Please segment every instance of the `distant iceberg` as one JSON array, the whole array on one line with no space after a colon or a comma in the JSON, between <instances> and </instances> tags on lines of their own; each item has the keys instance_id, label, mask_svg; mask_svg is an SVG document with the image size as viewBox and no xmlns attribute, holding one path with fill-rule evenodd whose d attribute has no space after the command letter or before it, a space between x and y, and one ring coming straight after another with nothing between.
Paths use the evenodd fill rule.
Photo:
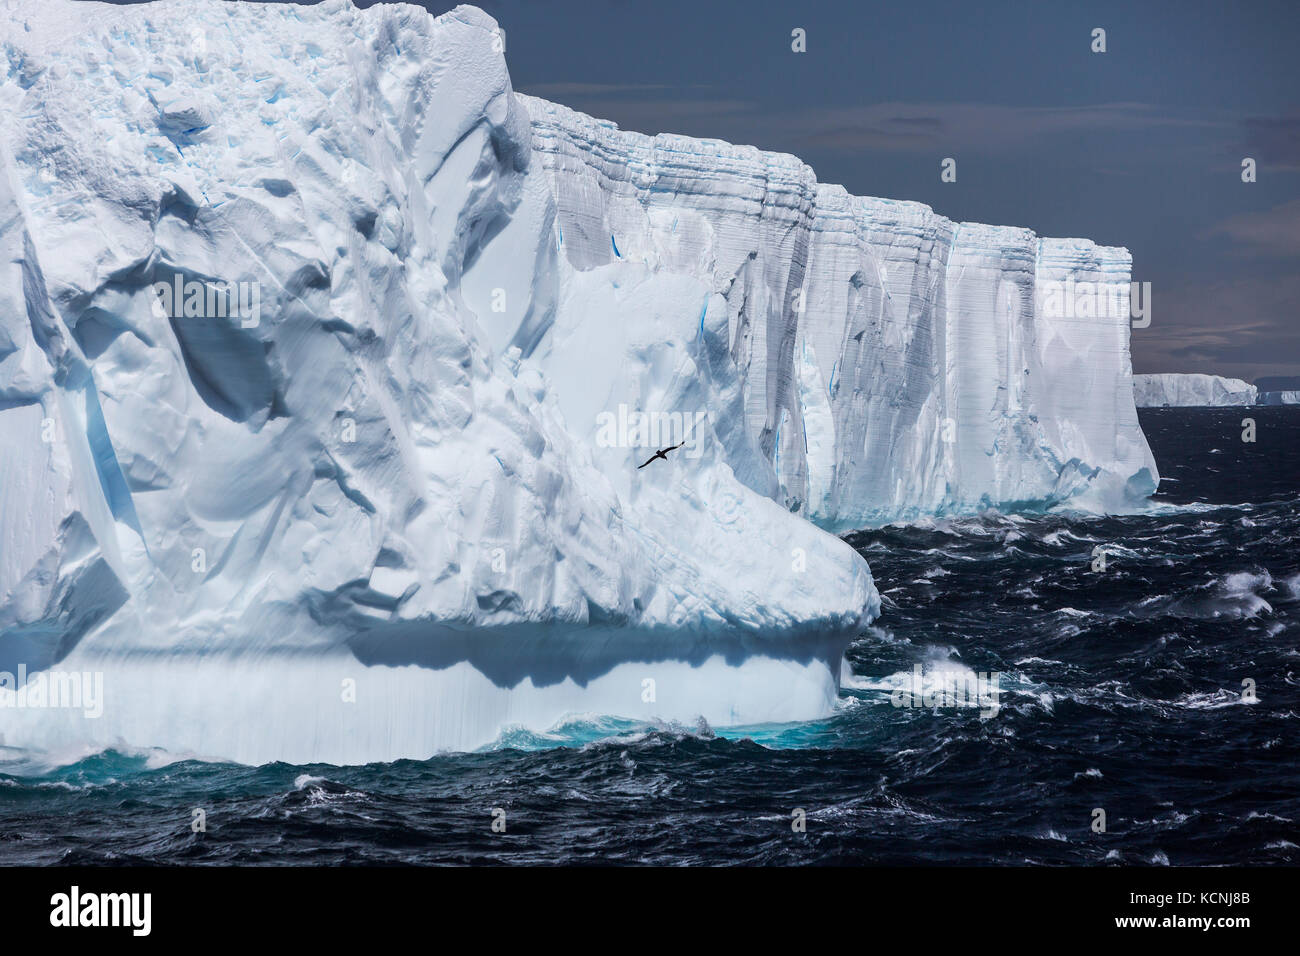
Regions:
<instances>
[{"instance_id":1,"label":"distant iceberg","mask_svg":"<svg viewBox=\"0 0 1300 956\"><path fill-rule=\"evenodd\" d=\"M1242 380L1206 374L1143 374L1133 375L1135 404L1140 407L1237 406L1256 404L1259 393L1256 387Z\"/></svg>"},{"instance_id":2,"label":"distant iceberg","mask_svg":"<svg viewBox=\"0 0 1300 956\"><path fill-rule=\"evenodd\" d=\"M1257 403L1263 405L1300 405L1300 390L1263 391L1258 393Z\"/></svg>"}]
</instances>

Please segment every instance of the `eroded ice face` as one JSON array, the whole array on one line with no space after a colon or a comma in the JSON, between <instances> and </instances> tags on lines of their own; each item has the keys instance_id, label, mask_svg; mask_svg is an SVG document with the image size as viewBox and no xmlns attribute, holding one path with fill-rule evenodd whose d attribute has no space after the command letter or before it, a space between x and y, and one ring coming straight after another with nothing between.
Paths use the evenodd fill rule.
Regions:
<instances>
[{"instance_id":1,"label":"eroded ice face","mask_svg":"<svg viewBox=\"0 0 1300 956\"><path fill-rule=\"evenodd\" d=\"M412 6L240 6L200 1L103 9L93 20L59 2L7 5L0 28L17 65L1 88L5 175L0 178L0 449L0 669L102 674L103 712L93 722L68 709L0 708L0 730L10 745L74 746L118 740L243 759L370 760L482 745L510 720L547 725L590 698L614 713L745 720L818 715L833 699L840 650L879 606L864 560L750 485L775 493L775 474L741 422L746 380L728 345L725 314L709 284L624 261L600 276L578 276L561 262L551 190L532 159L530 121L513 95L491 19L469 7L436 19ZM693 422L694 451L634 475L639 449L594 442L595 411L620 404ZM497 348L493 316L515 317L524 349ZM658 696L642 701L642 679L659 674Z\"/></svg>"}]
</instances>

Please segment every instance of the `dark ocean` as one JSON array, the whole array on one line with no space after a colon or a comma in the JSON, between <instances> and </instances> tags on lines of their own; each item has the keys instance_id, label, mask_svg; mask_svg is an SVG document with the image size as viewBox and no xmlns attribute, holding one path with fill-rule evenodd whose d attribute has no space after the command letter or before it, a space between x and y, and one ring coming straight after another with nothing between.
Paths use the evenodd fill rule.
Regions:
<instances>
[{"instance_id":1,"label":"dark ocean","mask_svg":"<svg viewBox=\"0 0 1300 956\"><path fill-rule=\"evenodd\" d=\"M1300 864L1300 408L1263 408L1143 410L1141 420L1165 479L1151 513L1126 517L986 514L869 531L848 538L868 559L884 600L883 616L851 647L838 712L817 723L726 730L583 720L544 736L510 734L489 751L359 767L269 765L257 767L169 759L159 753L108 752L32 776L26 754L0 748L0 864L646 863L651 864ZM896 707L891 698L917 667L999 675L999 712L989 717L972 707ZM207 808L207 833L190 832L193 807ZM1243 417L1256 419L1256 443L1241 441ZM506 810L506 833L492 833L492 810ZM792 830L794 810L805 812L806 833Z\"/></svg>"}]
</instances>

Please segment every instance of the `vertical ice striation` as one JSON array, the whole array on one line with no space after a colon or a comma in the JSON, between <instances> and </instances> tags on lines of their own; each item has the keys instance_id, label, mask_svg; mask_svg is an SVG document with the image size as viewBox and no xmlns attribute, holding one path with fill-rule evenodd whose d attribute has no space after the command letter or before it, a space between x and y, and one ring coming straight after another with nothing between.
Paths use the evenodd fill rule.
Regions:
<instances>
[{"instance_id":1,"label":"vertical ice striation","mask_svg":"<svg viewBox=\"0 0 1300 956\"><path fill-rule=\"evenodd\" d=\"M1154 492L1158 479L1156 464L1137 420L1129 346L1130 334L1129 294L1131 257L1126 249L1100 246L1084 239L1041 239L1039 243L1037 333L1037 353L1041 376L1037 393L1039 417L1050 453L1061 468L1057 497L1083 492L1100 508L1144 497ZM1061 317L1059 309L1046 306L1064 285L1076 294L1074 305ZM1081 293L1086 285L1097 290L1096 297ZM1081 306L1089 303L1093 314L1085 314ZM1052 284L1044 295L1042 286Z\"/></svg>"},{"instance_id":2,"label":"vertical ice striation","mask_svg":"<svg viewBox=\"0 0 1300 956\"><path fill-rule=\"evenodd\" d=\"M745 425L769 461L786 464L779 478L797 499L805 484L804 442L793 360L799 325L799 292L804 283L817 185L813 170L794 157L726 143L667 134L653 137L626 131L554 103L519 95L533 121L533 153L550 176L563 255L576 270L589 270L620 257L661 271L695 276L725 299L731 355L744 381ZM770 474L745 476L759 491L778 494Z\"/></svg>"},{"instance_id":3,"label":"vertical ice striation","mask_svg":"<svg viewBox=\"0 0 1300 956\"><path fill-rule=\"evenodd\" d=\"M819 191L808 288L800 338L801 348L816 369L819 388L804 388L805 406L824 406L832 424L830 436L809 447L809 517L831 526L846 527L872 520L858 503L877 502L879 514L930 513L943 506L951 463L951 447L944 442L946 301L945 269L955 236L952 224L923 205L850 196L840 186L821 186Z\"/></svg>"}]
</instances>

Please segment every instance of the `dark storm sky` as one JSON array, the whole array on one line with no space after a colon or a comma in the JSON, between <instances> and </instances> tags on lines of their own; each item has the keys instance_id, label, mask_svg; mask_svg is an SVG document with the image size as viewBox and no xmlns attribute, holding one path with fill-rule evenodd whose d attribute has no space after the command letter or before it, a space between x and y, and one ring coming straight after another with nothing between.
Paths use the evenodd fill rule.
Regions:
<instances>
[{"instance_id":1,"label":"dark storm sky","mask_svg":"<svg viewBox=\"0 0 1300 956\"><path fill-rule=\"evenodd\" d=\"M1132 332L1135 371L1208 371L1248 378L1300 372L1300 1L1125 0L1118 2L911 0L902 3L753 0L480 0L505 30L513 86L646 133L679 132L792 152L811 165L821 181L842 183L853 193L923 201L953 219L1033 227L1040 235L1090 238L1132 250L1135 280L1153 283L1152 326ZM940 160L957 158L957 183L940 182ZM1241 160L1258 160L1258 182L1241 182ZM791 52L791 29L806 29L808 52ZM1106 29L1107 53L1091 53L1091 30ZM434 1L421 4L439 14L455 4Z\"/></svg>"}]
</instances>

